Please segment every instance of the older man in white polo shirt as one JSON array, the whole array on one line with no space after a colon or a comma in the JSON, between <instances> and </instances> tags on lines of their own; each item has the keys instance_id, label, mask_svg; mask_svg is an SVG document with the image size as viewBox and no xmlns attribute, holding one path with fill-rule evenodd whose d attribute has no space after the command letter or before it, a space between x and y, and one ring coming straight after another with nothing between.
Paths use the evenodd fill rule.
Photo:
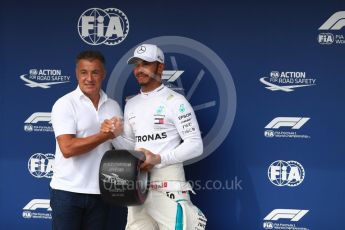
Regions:
<instances>
[{"instance_id":1,"label":"older man in white polo shirt","mask_svg":"<svg viewBox=\"0 0 345 230\"><path fill-rule=\"evenodd\" d=\"M111 148L111 140L114 138L113 142L116 148L124 148L126 143L121 137L117 137L123 132L123 126L121 121L122 113L120 108L117 102L109 98L101 89L102 83L106 75L105 64L105 60L103 56L100 52L92 51L84 51L77 56L76 65L76 75L78 83L78 87L73 91L65 95L57 100L52 109L52 123L56 139L56 147L54 173L50 184L51 188L51 201L53 224L53 230L74 230L78 229L99 230L104 229L107 223L108 207L102 200L100 195L98 175L101 159L104 153ZM106 133L100 131L100 123L110 117L115 117L113 124L116 129Z\"/></svg>"}]
</instances>

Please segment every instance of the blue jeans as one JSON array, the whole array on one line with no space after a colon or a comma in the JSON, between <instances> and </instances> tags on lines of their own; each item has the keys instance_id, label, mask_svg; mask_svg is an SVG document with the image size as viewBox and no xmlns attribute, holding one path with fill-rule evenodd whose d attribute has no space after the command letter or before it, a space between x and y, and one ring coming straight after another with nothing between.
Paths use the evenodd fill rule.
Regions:
<instances>
[{"instance_id":1,"label":"blue jeans","mask_svg":"<svg viewBox=\"0 0 345 230\"><path fill-rule=\"evenodd\" d=\"M106 228L109 209L109 205L105 204L100 195L75 193L61 190L51 189L50 203L52 210L52 226L53 230L101 230Z\"/></svg>"}]
</instances>

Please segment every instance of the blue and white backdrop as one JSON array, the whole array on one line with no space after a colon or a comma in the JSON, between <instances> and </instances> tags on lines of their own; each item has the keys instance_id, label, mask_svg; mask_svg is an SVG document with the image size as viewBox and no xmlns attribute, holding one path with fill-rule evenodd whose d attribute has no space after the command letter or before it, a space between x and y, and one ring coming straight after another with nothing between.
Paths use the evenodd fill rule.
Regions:
<instances>
[{"instance_id":1,"label":"blue and white backdrop","mask_svg":"<svg viewBox=\"0 0 345 230\"><path fill-rule=\"evenodd\" d=\"M281 229L304 230L345 229L345 161L344 148L345 50L345 2L337 0L321 1L259 1L229 2L216 0L211 2L165 1L66 1L5 1L1 3L0 61L2 70L1 115L2 120L0 167L0 229L51 229L51 212L49 204L49 184L53 171L55 143L50 117L51 108L55 100L76 87L74 64L76 54L85 49L98 49L106 55L108 75L103 89L124 107L125 98L138 92L136 82L126 61L137 45L145 41L158 44L165 52L167 61L164 82L170 87L185 95L195 109L205 145L203 157L187 162L186 168L187 179L191 182L197 194L191 198L208 218L208 229ZM109 229L123 229L126 221L126 208L112 207Z\"/></svg>"}]
</instances>

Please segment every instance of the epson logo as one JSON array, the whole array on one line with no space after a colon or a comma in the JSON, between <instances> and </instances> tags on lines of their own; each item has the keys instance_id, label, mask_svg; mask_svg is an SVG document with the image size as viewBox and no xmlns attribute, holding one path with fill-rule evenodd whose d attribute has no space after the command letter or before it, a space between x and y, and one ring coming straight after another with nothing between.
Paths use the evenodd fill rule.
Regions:
<instances>
[{"instance_id":1,"label":"epson logo","mask_svg":"<svg viewBox=\"0 0 345 230\"><path fill-rule=\"evenodd\" d=\"M180 120L187 118L191 116L191 113L187 113L187 114L182 115L177 118Z\"/></svg>"},{"instance_id":2,"label":"epson logo","mask_svg":"<svg viewBox=\"0 0 345 230\"><path fill-rule=\"evenodd\" d=\"M269 213L263 220L276 221L280 219L287 219L291 221L296 222L298 221L310 211L308 210L289 209L275 209Z\"/></svg>"},{"instance_id":3,"label":"epson logo","mask_svg":"<svg viewBox=\"0 0 345 230\"><path fill-rule=\"evenodd\" d=\"M102 44L109 45L116 45L122 42L126 37L129 31L129 22L127 17L121 10L114 8L101 9L99 8L90 8L82 13L79 19L78 24L78 31L80 36L83 41L90 45L98 45Z\"/></svg>"},{"instance_id":4,"label":"epson logo","mask_svg":"<svg viewBox=\"0 0 345 230\"><path fill-rule=\"evenodd\" d=\"M167 136L166 132L162 132L161 134L159 133L146 135L140 136L136 136L136 141L139 142L143 142L152 141L156 140L163 139L167 138Z\"/></svg>"}]
</instances>

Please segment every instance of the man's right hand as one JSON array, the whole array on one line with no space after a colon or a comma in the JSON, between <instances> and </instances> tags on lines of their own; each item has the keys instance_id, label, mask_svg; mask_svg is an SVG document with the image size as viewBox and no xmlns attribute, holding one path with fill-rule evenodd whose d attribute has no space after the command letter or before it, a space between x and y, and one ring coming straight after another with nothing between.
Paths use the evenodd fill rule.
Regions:
<instances>
[{"instance_id":1,"label":"man's right hand","mask_svg":"<svg viewBox=\"0 0 345 230\"><path fill-rule=\"evenodd\" d=\"M123 123L120 117L112 117L114 118L104 120L101 125L101 132L106 133L111 133L111 139L115 138L120 135L122 134L123 130Z\"/></svg>"}]
</instances>

